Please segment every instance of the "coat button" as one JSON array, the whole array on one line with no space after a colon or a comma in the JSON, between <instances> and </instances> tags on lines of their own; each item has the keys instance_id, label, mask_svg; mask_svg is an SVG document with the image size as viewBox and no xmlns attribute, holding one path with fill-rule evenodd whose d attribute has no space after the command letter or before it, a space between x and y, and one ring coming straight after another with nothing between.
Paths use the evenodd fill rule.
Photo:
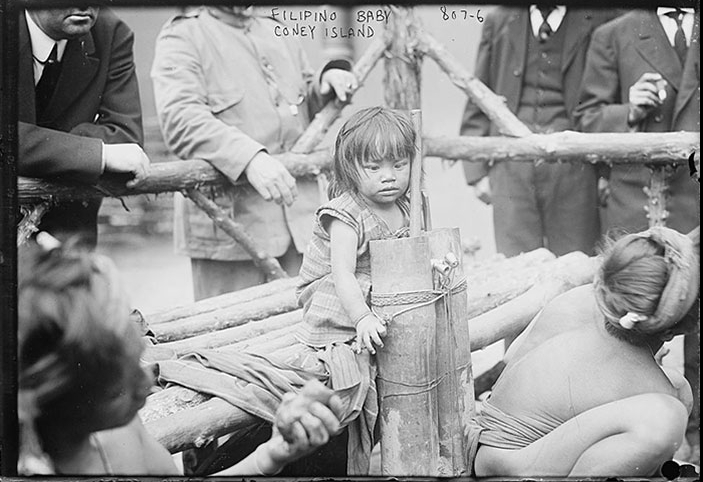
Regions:
<instances>
[{"instance_id":1,"label":"coat button","mask_svg":"<svg viewBox=\"0 0 703 482\"><path fill-rule=\"evenodd\" d=\"M664 117L660 114L656 114L654 118L655 122L662 122L663 118Z\"/></svg>"},{"instance_id":2,"label":"coat button","mask_svg":"<svg viewBox=\"0 0 703 482\"><path fill-rule=\"evenodd\" d=\"M521 75L521 69L516 69L513 71L513 75L516 76L516 77Z\"/></svg>"}]
</instances>

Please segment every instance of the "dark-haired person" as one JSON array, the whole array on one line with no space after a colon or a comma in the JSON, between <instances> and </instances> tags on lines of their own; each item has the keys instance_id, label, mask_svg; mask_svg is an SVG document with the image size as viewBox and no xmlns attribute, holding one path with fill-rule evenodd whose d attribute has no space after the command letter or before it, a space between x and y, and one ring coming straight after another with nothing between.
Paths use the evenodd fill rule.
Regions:
<instances>
[{"instance_id":1,"label":"dark-haired person","mask_svg":"<svg viewBox=\"0 0 703 482\"><path fill-rule=\"evenodd\" d=\"M140 101L133 57L133 35L129 28L109 10L93 6L23 11L19 27L18 114L19 151L18 175L93 183L105 172L129 173L133 178L126 183L133 186L146 176L150 162L141 147L143 140ZM95 199L84 201L63 201L52 207L42 220L40 228L61 239L78 235L87 246L94 247L97 241L97 215L101 201Z\"/></svg>"},{"instance_id":2,"label":"dark-haired person","mask_svg":"<svg viewBox=\"0 0 703 482\"><path fill-rule=\"evenodd\" d=\"M44 251L38 247L22 252L18 291L18 321L20 452L18 471L21 475L96 475L165 476L179 474L171 455L145 429L138 415L153 385L153 373L139 363L145 346L129 316L130 310L119 275L113 263L105 256L74 249L69 245ZM320 383L311 381L303 386L298 394L286 393L276 411L273 434L249 456L219 475L273 476L287 463L326 443L339 429L340 399Z\"/></svg>"},{"instance_id":3,"label":"dark-haired person","mask_svg":"<svg viewBox=\"0 0 703 482\"><path fill-rule=\"evenodd\" d=\"M670 460L684 439L688 414L692 404L691 387L679 371L661 368L653 356L663 343L674 336L697 328L697 301L699 289L699 237L687 236L669 228L655 227L647 231L625 236L604 249L593 283L572 289L551 301L516 340L506 355L506 366L471 428L471 456L476 476L656 476L663 463Z\"/></svg>"},{"instance_id":4,"label":"dark-haired person","mask_svg":"<svg viewBox=\"0 0 703 482\"><path fill-rule=\"evenodd\" d=\"M700 132L700 11L689 8L660 7L655 9L633 11L603 26L594 32L585 67L579 103L576 112L580 129L586 132L670 132L680 131ZM603 232L615 231L636 232L648 227L646 213L647 197L644 188L648 186L651 173L647 167L618 164L610 169L608 180L609 196L602 211L601 226ZM681 232L688 232L700 223L700 183L690 176L687 166L681 166L667 176L668 188L666 206L668 213L666 225ZM686 378L693 387L694 407L689 421L688 440L693 448L700 445L699 334L693 333L684 337L684 361Z\"/></svg>"}]
</instances>

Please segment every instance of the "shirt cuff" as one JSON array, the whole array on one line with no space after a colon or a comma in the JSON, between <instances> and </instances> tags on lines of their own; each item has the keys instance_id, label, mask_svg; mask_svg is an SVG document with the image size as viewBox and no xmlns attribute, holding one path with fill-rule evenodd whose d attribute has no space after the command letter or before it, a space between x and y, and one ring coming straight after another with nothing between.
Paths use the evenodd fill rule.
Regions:
<instances>
[{"instance_id":1,"label":"shirt cuff","mask_svg":"<svg viewBox=\"0 0 703 482\"><path fill-rule=\"evenodd\" d=\"M101 141L101 165L100 174L102 175L105 171L106 164L106 160L105 143Z\"/></svg>"}]
</instances>

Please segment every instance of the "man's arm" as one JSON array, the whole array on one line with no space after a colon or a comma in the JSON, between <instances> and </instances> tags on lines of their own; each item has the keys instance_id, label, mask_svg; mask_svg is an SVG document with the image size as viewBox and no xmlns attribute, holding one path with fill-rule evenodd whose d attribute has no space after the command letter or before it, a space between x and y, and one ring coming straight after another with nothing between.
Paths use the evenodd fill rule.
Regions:
<instances>
[{"instance_id":1,"label":"man's arm","mask_svg":"<svg viewBox=\"0 0 703 482\"><path fill-rule=\"evenodd\" d=\"M54 177L59 176L78 181L88 183L95 182L102 173L102 142L98 139L91 139L51 129L39 127L35 125L19 121L18 125L19 151L18 175L30 177Z\"/></svg>"},{"instance_id":2,"label":"man's arm","mask_svg":"<svg viewBox=\"0 0 703 482\"><path fill-rule=\"evenodd\" d=\"M193 42L178 24L165 26L156 42L154 62L151 73L153 84L157 112L166 144L178 156L183 159L201 158L209 162L233 182L238 179L252 159L260 152L266 152L265 146L254 140L235 126L228 125L216 118L207 102L208 94L205 84L205 79L198 53Z\"/></svg>"},{"instance_id":3,"label":"man's arm","mask_svg":"<svg viewBox=\"0 0 703 482\"><path fill-rule=\"evenodd\" d=\"M18 122L19 146L18 175L32 177L57 177L89 183L95 182L104 171L129 172L135 175L135 182L146 175L148 161L140 146L143 142L140 99L133 57L133 34L125 24L118 20L114 20L114 34L105 37L112 39L112 47L109 56L109 69L96 121L79 123L69 133L42 127L26 122ZM105 17L114 15L105 9L101 14L99 29L105 25Z\"/></svg>"},{"instance_id":4,"label":"man's arm","mask_svg":"<svg viewBox=\"0 0 703 482\"><path fill-rule=\"evenodd\" d=\"M594 31L587 55L580 91L579 100L575 113L578 129L584 132L626 132L630 130L627 121L629 109L627 99L621 99L620 92L620 82L618 68L618 52L613 37L619 21L615 20L598 28Z\"/></svg>"},{"instance_id":5,"label":"man's arm","mask_svg":"<svg viewBox=\"0 0 703 482\"><path fill-rule=\"evenodd\" d=\"M76 125L70 132L80 136L101 139L105 144L134 143L143 146L144 139L142 123L140 97L133 55L134 36L130 29L121 21L117 21L114 34L112 38L113 42L109 59L109 70L103 92L96 122L87 122ZM103 10L100 14L114 16L111 12Z\"/></svg>"}]
</instances>

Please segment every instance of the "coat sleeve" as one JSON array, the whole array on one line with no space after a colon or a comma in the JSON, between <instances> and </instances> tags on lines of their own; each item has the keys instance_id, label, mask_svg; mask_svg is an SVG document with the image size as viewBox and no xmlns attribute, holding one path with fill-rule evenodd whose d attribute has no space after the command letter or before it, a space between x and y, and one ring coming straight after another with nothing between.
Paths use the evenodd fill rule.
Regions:
<instances>
[{"instance_id":1,"label":"coat sleeve","mask_svg":"<svg viewBox=\"0 0 703 482\"><path fill-rule=\"evenodd\" d=\"M212 112L207 101L207 93L203 69L195 43L182 24L167 24L157 38L154 61L151 72L157 113L166 145L181 159L204 159L233 181L237 180L253 157L260 151L266 151L265 146L251 138L238 128L220 121Z\"/></svg>"},{"instance_id":2,"label":"coat sleeve","mask_svg":"<svg viewBox=\"0 0 703 482\"><path fill-rule=\"evenodd\" d=\"M100 57L102 62L110 62L95 122L85 122L75 125L69 133L37 126L27 122L18 122L19 150L18 175L32 177L56 177L85 182L95 182L102 173L102 143L143 143L143 136L140 100L133 56L133 34L125 24L118 20L109 23L100 18L98 28L114 24L112 33L103 36L112 40L108 52ZM113 15L106 11L100 15Z\"/></svg>"},{"instance_id":3,"label":"coat sleeve","mask_svg":"<svg viewBox=\"0 0 703 482\"><path fill-rule=\"evenodd\" d=\"M39 127L30 123L18 122L18 136L20 140L18 148L18 175L30 177L53 177L64 178L87 183L95 182L102 173L102 143L100 139L93 139L51 129Z\"/></svg>"},{"instance_id":4,"label":"coat sleeve","mask_svg":"<svg viewBox=\"0 0 703 482\"><path fill-rule=\"evenodd\" d=\"M617 20L602 26L595 30L588 51L580 90L579 101L575 111L575 115L578 129L584 132L628 132L629 128L627 123L628 109L628 99L621 98L621 88L618 67L618 48L614 39L618 24Z\"/></svg>"},{"instance_id":5,"label":"coat sleeve","mask_svg":"<svg viewBox=\"0 0 703 482\"><path fill-rule=\"evenodd\" d=\"M491 69L492 47L493 34L494 30L493 25L493 16L488 16L482 30L482 34L477 53L474 72L475 77L480 80L490 88L492 88L490 75ZM485 136L489 134L490 128L490 120L470 98L467 101L461 124L460 135L465 136ZM463 164L466 180L468 184L474 184L489 173L488 163L465 162Z\"/></svg>"},{"instance_id":6,"label":"coat sleeve","mask_svg":"<svg viewBox=\"0 0 703 482\"><path fill-rule=\"evenodd\" d=\"M109 67L106 81L103 91L96 122L87 122L76 125L70 132L80 136L101 139L105 144L128 143L136 143L142 146L144 140L139 89L133 55L134 34L122 21L116 23L109 56Z\"/></svg>"}]
</instances>

